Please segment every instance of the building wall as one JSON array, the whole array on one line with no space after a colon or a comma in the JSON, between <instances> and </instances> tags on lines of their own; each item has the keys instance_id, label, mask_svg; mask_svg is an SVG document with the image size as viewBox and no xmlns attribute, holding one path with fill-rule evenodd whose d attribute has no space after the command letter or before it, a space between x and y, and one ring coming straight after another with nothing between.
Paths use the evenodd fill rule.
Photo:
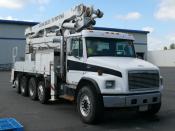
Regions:
<instances>
[{"instance_id":1,"label":"building wall","mask_svg":"<svg viewBox=\"0 0 175 131\"><path fill-rule=\"evenodd\" d=\"M135 39L134 43L139 44L147 44L147 34L133 33L129 33L133 35Z\"/></svg>"},{"instance_id":2,"label":"building wall","mask_svg":"<svg viewBox=\"0 0 175 131\"><path fill-rule=\"evenodd\" d=\"M25 38L24 33L25 29L29 26L27 25L10 24L6 24L0 23L0 65L4 64L8 64L12 63L12 50L14 47L18 47L18 55L17 60L24 59L21 57L24 57L25 45Z\"/></svg>"},{"instance_id":3,"label":"building wall","mask_svg":"<svg viewBox=\"0 0 175 131\"><path fill-rule=\"evenodd\" d=\"M136 54L141 53L143 53L143 59L147 60L147 44L142 44L144 43L140 44L134 44L135 48Z\"/></svg>"},{"instance_id":4,"label":"building wall","mask_svg":"<svg viewBox=\"0 0 175 131\"><path fill-rule=\"evenodd\" d=\"M132 34L134 36L135 40L134 41L134 45L136 53L143 53L144 57L143 55L143 59L147 60L147 34L142 34L144 33L140 34L142 33L129 33Z\"/></svg>"},{"instance_id":5,"label":"building wall","mask_svg":"<svg viewBox=\"0 0 175 131\"><path fill-rule=\"evenodd\" d=\"M22 25L12 24L4 24L0 23L0 38L25 38L24 33L25 29L29 26L26 25Z\"/></svg>"},{"instance_id":6,"label":"building wall","mask_svg":"<svg viewBox=\"0 0 175 131\"><path fill-rule=\"evenodd\" d=\"M175 54L175 50L161 50L159 51L148 51L148 61L160 67L175 67L175 57L174 59Z\"/></svg>"},{"instance_id":7,"label":"building wall","mask_svg":"<svg viewBox=\"0 0 175 131\"><path fill-rule=\"evenodd\" d=\"M19 48L18 49L17 60L22 60L24 58L25 44L25 40L17 40L11 39L13 40L4 39L0 39L0 64L11 64L12 62L12 49L15 47Z\"/></svg>"}]
</instances>

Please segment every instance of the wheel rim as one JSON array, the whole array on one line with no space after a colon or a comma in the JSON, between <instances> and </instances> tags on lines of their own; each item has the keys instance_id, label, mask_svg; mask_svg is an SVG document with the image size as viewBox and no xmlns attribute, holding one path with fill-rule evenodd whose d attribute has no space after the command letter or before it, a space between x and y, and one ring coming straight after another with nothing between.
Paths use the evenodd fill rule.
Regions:
<instances>
[{"instance_id":1,"label":"wheel rim","mask_svg":"<svg viewBox=\"0 0 175 131\"><path fill-rule=\"evenodd\" d=\"M38 88L38 94L39 100L42 100L43 99L44 91L43 86L41 84Z\"/></svg>"},{"instance_id":2,"label":"wheel rim","mask_svg":"<svg viewBox=\"0 0 175 131\"><path fill-rule=\"evenodd\" d=\"M85 117L87 117L89 114L91 110L91 103L89 97L86 95L82 96L82 98L80 100L80 108L81 114Z\"/></svg>"}]
</instances>

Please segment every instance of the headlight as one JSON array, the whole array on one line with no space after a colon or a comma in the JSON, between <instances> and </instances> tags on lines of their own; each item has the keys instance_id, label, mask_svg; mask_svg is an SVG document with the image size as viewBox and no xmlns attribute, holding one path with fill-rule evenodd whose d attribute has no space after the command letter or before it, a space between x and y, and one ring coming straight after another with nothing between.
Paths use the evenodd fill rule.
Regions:
<instances>
[{"instance_id":1,"label":"headlight","mask_svg":"<svg viewBox=\"0 0 175 131\"><path fill-rule=\"evenodd\" d=\"M106 88L109 89L116 87L115 86L115 81L111 80L107 80L109 81L106 81Z\"/></svg>"}]
</instances>

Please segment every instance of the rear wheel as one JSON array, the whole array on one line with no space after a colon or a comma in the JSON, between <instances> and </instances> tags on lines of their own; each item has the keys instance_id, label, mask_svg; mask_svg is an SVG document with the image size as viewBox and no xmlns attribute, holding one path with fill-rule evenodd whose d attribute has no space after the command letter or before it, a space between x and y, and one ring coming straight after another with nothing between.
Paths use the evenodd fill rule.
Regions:
<instances>
[{"instance_id":1,"label":"rear wheel","mask_svg":"<svg viewBox=\"0 0 175 131\"><path fill-rule=\"evenodd\" d=\"M37 100L38 95L37 92L37 82L35 78L33 76L31 79L30 77L29 84L29 95L32 100Z\"/></svg>"},{"instance_id":2,"label":"rear wheel","mask_svg":"<svg viewBox=\"0 0 175 131\"><path fill-rule=\"evenodd\" d=\"M21 95L26 96L28 96L28 89L27 78L28 77L24 76L21 78L20 85L20 89Z\"/></svg>"},{"instance_id":3,"label":"rear wheel","mask_svg":"<svg viewBox=\"0 0 175 131\"><path fill-rule=\"evenodd\" d=\"M43 81L40 81L38 85L38 97L39 101L43 104L47 103L50 98L50 93L49 88L46 87Z\"/></svg>"},{"instance_id":4,"label":"rear wheel","mask_svg":"<svg viewBox=\"0 0 175 131\"><path fill-rule=\"evenodd\" d=\"M98 121L102 118L103 114L103 104L102 100L101 100L99 95L94 91L92 89L90 86L91 85L85 85L87 86L83 86L78 93L77 100L77 109L83 122L92 124L95 123L100 122Z\"/></svg>"},{"instance_id":5,"label":"rear wheel","mask_svg":"<svg viewBox=\"0 0 175 131\"><path fill-rule=\"evenodd\" d=\"M17 93L21 94L19 93L21 93L20 88L20 77L21 76L17 75L14 82L14 86L16 89Z\"/></svg>"}]
</instances>

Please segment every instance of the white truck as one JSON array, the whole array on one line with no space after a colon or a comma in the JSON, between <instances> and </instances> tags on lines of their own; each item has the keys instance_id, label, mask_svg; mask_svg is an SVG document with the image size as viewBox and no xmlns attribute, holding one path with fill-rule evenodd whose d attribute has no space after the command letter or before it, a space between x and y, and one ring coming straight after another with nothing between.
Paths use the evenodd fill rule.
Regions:
<instances>
[{"instance_id":1,"label":"white truck","mask_svg":"<svg viewBox=\"0 0 175 131\"><path fill-rule=\"evenodd\" d=\"M12 70L11 81L13 85L17 90L17 92L25 96L29 95L32 100L39 100L42 104L46 103L50 100L55 100L59 98L63 98L67 100L74 101L76 102L78 112L83 122L88 123L98 122L103 115L104 108L134 108L139 112L143 112L151 115L155 114L160 110L161 104L161 94L163 87L162 81L158 67L141 59L137 59L136 56L133 43L134 39L132 35L124 33L119 33L117 32L93 30L93 26L96 18L100 18L104 15L99 9L95 10L94 8L83 5L79 5L69 11L35 26L27 28L25 32L27 45L26 46L25 61L16 61Z\"/></svg>"}]
</instances>

